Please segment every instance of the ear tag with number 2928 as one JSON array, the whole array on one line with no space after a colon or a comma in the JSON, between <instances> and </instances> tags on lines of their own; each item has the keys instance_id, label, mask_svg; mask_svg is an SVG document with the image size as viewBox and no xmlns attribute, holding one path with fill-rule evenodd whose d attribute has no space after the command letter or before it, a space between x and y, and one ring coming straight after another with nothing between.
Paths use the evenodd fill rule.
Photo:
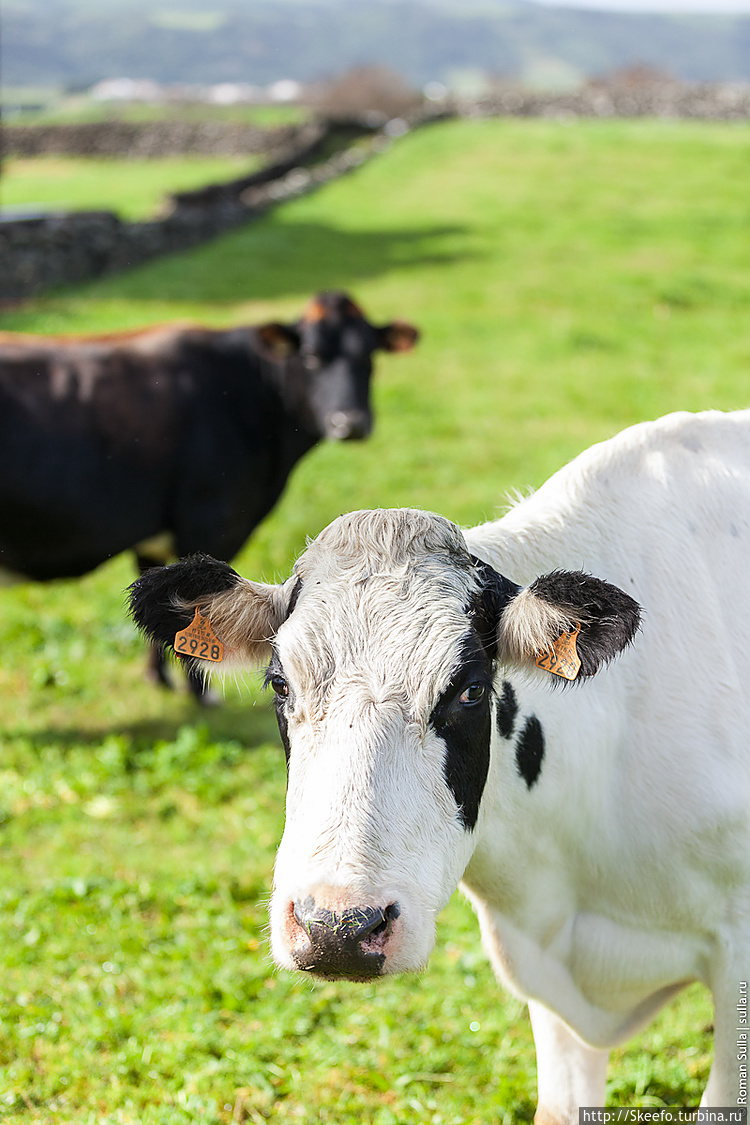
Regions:
<instances>
[{"instance_id":1,"label":"ear tag with number 2928","mask_svg":"<svg viewBox=\"0 0 750 1125\"><path fill-rule=\"evenodd\" d=\"M581 660L577 652L576 640L580 632L580 624L571 632L564 632L553 644L538 655L535 664L541 669L569 680L575 680L581 667Z\"/></svg>"},{"instance_id":2,"label":"ear tag with number 2928","mask_svg":"<svg viewBox=\"0 0 750 1125\"><path fill-rule=\"evenodd\" d=\"M208 618L203 616L197 606L193 620L187 627L176 634L173 646L176 653L182 656L190 656L200 659L218 662L223 660L223 645L214 634Z\"/></svg>"}]
</instances>

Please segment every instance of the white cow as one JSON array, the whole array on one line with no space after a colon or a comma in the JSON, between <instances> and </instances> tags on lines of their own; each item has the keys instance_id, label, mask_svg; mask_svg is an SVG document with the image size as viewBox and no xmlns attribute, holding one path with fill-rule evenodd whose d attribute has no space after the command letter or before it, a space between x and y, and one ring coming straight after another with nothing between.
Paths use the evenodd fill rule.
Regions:
<instances>
[{"instance_id":1,"label":"white cow","mask_svg":"<svg viewBox=\"0 0 750 1125\"><path fill-rule=\"evenodd\" d=\"M499 978L529 1003L538 1056L538 1125L578 1122L578 1107L603 1105L608 1049L631 1035L688 981L703 981L715 1000L715 1060L702 1105L746 1105L747 996L750 968L750 694L745 683L750 628L750 413L677 414L632 428L582 454L499 520L463 532L440 516L413 510L363 511L340 517L313 541L281 587L247 582L224 565L197 558L145 576L133 588L137 623L158 640L172 640L200 606L200 622L223 646L221 666L267 662L288 762L287 819L277 859L271 918L273 954L280 967L357 979L423 968L433 945L436 917L460 882L476 908L485 945ZM589 683L560 690L565 681L536 667L537 658L575 674L575 647Z\"/></svg>"}]
</instances>

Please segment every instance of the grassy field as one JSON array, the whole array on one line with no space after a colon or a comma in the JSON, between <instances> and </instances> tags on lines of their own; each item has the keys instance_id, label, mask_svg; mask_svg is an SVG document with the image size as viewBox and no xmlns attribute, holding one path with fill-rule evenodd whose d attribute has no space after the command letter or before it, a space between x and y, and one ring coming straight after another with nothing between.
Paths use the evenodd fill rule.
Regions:
<instances>
[{"instance_id":1,"label":"grassy field","mask_svg":"<svg viewBox=\"0 0 750 1125\"><path fill-rule=\"evenodd\" d=\"M47 156L31 158L9 158L4 162L0 190L0 203L5 208L83 210L111 209L127 220L145 219L158 213L168 192L192 189L211 183L244 175L261 165L262 158L253 156L215 157L186 157L116 160L82 157Z\"/></svg>"},{"instance_id":2,"label":"grassy field","mask_svg":"<svg viewBox=\"0 0 750 1125\"><path fill-rule=\"evenodd\" d=\"M204 121L245 122L268 127L304 121L310 117L310 110L304 106L286 103L219 105L198 102L165 104L96 101L86 95L66 95L49 88L4 87L0 92L0 106L43 106L10 113L5 123L11 128L17 125L71 124L108 121L147 122L168 120L179 121Z\"/></svg>"},{"instance_id":3,"label":"grassy field","mask_svg":"<svg viewBox=\"0 0 750 1125\"><path fill-rule=\"evenodd\" d=\"M223 709L199 714L182 694L161 694L141 681L143 651L123 613L123 590L134 575L123 557L80 582L3 590L0 624L0 779L0 1120L144 1125L252 1121L401 1125L531 1121L536 1074L526 1012L493 983L469 908L457 894L441 918L438 947L425 974L372 987L319 985L275 973L267 956L266 909L275 846L281 832L284 768L269 705L254 683L228 688ZM442 124L408 136L357 173L226 238L185 255L3 312L0 328L47 332L100 330L186 317L217 324L295 315L311 291L348 287L376 321L404 317L421 326L424 340L410 356L381 358L375 388L378 428L366 445L320 446L297 470L286 495L237 562L243 574L268 579L285 575L306 540L342 510L369 505L428 506L466 525L497 513L508 490L534 487L565 460L630 423L672 410L746 406L750 349L748 264L750 135L745 127L656 122L481 121ZM710 1004L697 986L687 992L642 1035L614 1054L608 1097L613 1106L696 1105L710 1065Z\"/></svg>"}]
</instances>

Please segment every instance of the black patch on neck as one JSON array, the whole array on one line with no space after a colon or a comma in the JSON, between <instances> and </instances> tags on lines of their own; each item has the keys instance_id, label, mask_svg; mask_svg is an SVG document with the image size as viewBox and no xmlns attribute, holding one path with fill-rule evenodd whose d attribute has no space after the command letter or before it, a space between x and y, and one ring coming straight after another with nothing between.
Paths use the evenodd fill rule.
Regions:
<instances>
[{"instance_id":1,"label":"black patch on neck","mask_svg":"<svg viewBox=\"0 0 750 1125\"><path fill-rule=\"evenodd\" d=\"M527 719L516 745L516 764L519 775L525 780L528 789L531 789L538 779L542 766L545 750L545 743L542 725L536 716L531 715Z\"/></svg>"},{"instance_id":2,"label":"black patch on neck","mask_svg":"<svg viewBox=\"0 0 750 1125\"><path fill-rule=\"evenodd\" d=\"M444 777L458 807L460 822L469 831L475 827L489 768L490 755L492 679L491 662L474 633L467 636L454 673L431 713L430 724L445 744ZM480 701L472 705L459 703L460 695L472 684L483 684L484 694Z\"/></svg>"},{"instance_id":3,"label":"black patch on neck","mask_svg":"<svg viewBox=\"0 0 750 1125\"><path fill-rule=\"evenodd\" d=\"M502 686L502 693L498 701L496 717L496 723L499 734L506 740L512 736L518 711L518 705L515 693L510 681L504 680Z\"/></svg>"}]
</instances>

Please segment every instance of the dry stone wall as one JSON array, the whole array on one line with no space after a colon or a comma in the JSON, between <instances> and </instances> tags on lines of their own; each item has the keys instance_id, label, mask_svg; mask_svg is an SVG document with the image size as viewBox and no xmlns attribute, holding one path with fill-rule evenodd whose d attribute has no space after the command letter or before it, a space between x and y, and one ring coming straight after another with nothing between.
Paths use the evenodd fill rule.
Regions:
<instances>
[{"instance_id":1,"label":"dry stone wall","mask_svg":"<svg viewBox=\"0 0 750 1125\"><path fill-rule=\"evenodd\" d=\"M110 211L52 214L0 222L0 300L16 301L54 287L122 270L146 260L191 247L250 220L283 201L308 192L360 165L389 141L386 137L360 124L313 125L297 139L304 142L280 160L247 177L171 196L164 217L146 222L125 222Z\"/></svg>"},{"instance_id":2,"label":"dry stone wall","mask_svg":"<svg viewBox=\"0 0 750 1125\"><path fill-rule=\"evenodd\" d=\"M146 123L133 123L114 120L105 122L27 126L15 125L5 129L3 136L4 155L23 157L46 155L66 155L145 158L179 155L237 155L256 153L272 153L296 145L302 126L292 125L264 128L250 124L213 121L193 122L169 119Z\"/></svg>"},{"instance_id":3,"label":"dry stone wall","mask_svg":"<svg viewBox=\"0 0 750 1125\"><path fill-rule=\"evenodd\" d=\"M459 114L469 116L598 117L647 117L716 120L747 120L750 116L750 83L698 84L684 84L679 82L662 81L641 84L593 83L568 93L543 93L512 85L497 90L483 98L456 102L455 109Z\"/></svg>"},{"instance_id":4,"label":"dry stone wall","mask_svg":"<svg viewBox=\"0 0 750 1125\"><path fill-rule=\"evenodd\" d=\"M255 174L169 197L164 216L149 222L126 223L110 212L67 213L0 222L0 300L15 301L53 287L121 270L145 260L189 247L246 222L284 200L308 192L348 171L389 143L389 126L378 132L361 121L288 127L276 136L280 150L285 142L288 150ZM750 84L685 84L663 81L637 84L595 83L566 94L545 94L510 85L480 99L448 103L411 114L403 129L451 116L636 117L687 118L709 120L748 120L750 116ZM198 125L162 123L144 129L123 124L117 133L110 122L104 129L81 126L56 126L54 136L13 128L5 150L31 155L37 152L88 152L93 155L146 155L169 152L269 152L269 131L210 122Z\"/></svg>"}]
</instances>

